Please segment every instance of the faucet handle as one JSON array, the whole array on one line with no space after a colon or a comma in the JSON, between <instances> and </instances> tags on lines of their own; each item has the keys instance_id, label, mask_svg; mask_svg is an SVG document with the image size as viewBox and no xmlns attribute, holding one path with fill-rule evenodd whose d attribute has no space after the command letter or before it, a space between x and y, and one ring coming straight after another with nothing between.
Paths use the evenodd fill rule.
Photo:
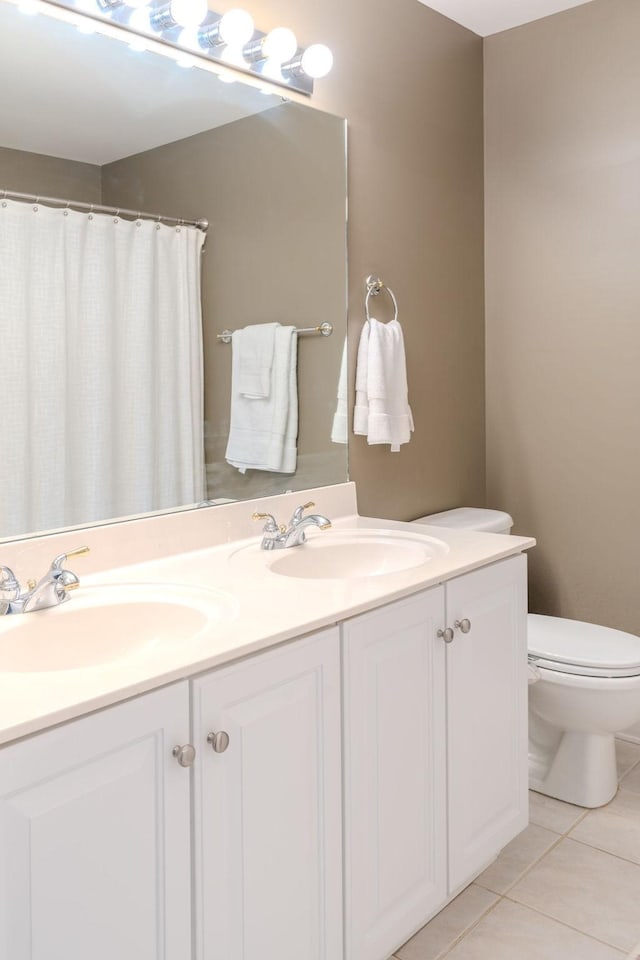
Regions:
<instances>
[{"instance_id":1,"label":"faucet handle","mask_svg":"<svg viewBox=\"0 0 640 960\"><path fill-rule=\"evenodd\" d=\"M71 570L62 570L57 579L57 584L66 595L70 591L76 589L80 586L80 582L77 576Z\"/></svg>"},{"instance_id":2,"label":"faucet handle","mask_svg":"<svg viewBox=\"0 0 640 960\"><path fill-rule=\"evenodd\" d=\"M63 565L69 558L84 555L90 552L90 548L87 546L82 546L66 553L61 554L54 558L51 565L51 571L62 571Z\"/></svg>"},{"instance_id":3,"label":"faucet handle","mask_svg":"<svg viewBox=\"0 0 640 960\"><path fill-rule=\"evenodd\" d=\"M266 520L264 532L271 533L275 533L279 532L279 528L274 516L270 513L254 512L252 515L252 521Z\"/></svg>"},{"instance_id":4,"label":"faucet handle","mask_svg":"<svg viewBox=\"0 0 640 960\"><path fill-rule=\"evenodd\" d=\"M0 601L12 601L17 599L21 591L20 585L12 570L8 566L0 565Z\"/></svg>"},{"instance_id":5,"label":"faucet handle","mask_svg":"<svg viewBox=\"0 0 640 960\"><path fill-rule=\"evenodd\" d=\"M296 508L292 516L291 521L291 525L295 526L297 524L301 521L304 511L315 506L315 502L310 501Z\"/></svg>"}]
</instances>

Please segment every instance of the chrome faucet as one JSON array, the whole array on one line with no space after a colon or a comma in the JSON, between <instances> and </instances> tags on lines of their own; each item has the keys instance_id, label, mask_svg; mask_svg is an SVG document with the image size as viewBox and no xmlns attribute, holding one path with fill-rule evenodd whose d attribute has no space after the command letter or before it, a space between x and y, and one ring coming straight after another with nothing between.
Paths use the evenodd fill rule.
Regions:
<instances>
[{"instance_id":1,"label":"chrome faucet","mask_svg":"<svg viewBox=\"0 0 640 960\"><path fill-rule=\"evenodd\" d=\"M264 535L261 544L261 549L270 550L287 548L302 545L306 539L305 527L316 526L323 531L331 527L331 522L324 516L320 514L303 515L305 510L315 506L315 502L309 502L296 508L292 516L288 527L284 525L278 525L273 515L266 513L253 513L252 520L266 520L263 531Z\"/></svg>"},{"instance_id":2,"label":"chrome faucet","mask_svg":"<svg viewBox=\"0 0 640 960\"><path fill-rule=\"evenodd\" d=\"M79 587L79 579L74 573L63 566L68 558L83 555L89 552L89 548L85 546L65 554L61 554L53 560L48 571L37 583L32 580L28 581L28 589L23 591L17 579L9 567L0 566L0 615L27 613L58 605L68 600L68 592Z\"/></svg>"}]
</instances>

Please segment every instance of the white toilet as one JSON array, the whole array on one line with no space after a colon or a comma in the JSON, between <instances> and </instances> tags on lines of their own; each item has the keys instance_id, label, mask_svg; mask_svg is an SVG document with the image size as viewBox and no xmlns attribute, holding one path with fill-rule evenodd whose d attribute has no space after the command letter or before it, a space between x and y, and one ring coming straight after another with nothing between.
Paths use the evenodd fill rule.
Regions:
<instances>
[{"instance_id":1,"label":"white toilet","mask_svg":"<svg viewBox=\"0 0 640 960\"><path fill-rule=\"evenodd\" d=\"M553 617L528 614L528 645L530 669L529 702L529 784L533 790L583 807L597 807L609 802L616 793L617 783L614 735L640 722L640 637L597 625ZM470 508L461 508L418 519L418 523L496 533L509 534L513 523L510 515L499 511Z\"/></svg>"}]
</instances>

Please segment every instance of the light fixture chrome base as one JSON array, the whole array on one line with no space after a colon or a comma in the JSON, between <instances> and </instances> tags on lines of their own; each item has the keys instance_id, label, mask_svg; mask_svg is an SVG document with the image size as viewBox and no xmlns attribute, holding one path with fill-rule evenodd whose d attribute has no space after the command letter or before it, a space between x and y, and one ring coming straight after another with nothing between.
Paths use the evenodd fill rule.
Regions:
<instances>
[{"instance_id":1,"label":"light fixture chrome base","mask_svg":"<svg viewBox=\"0 0 640 960\"><path fill-rule=\"evenodd\" d=\"M221 64L226 68L259 77L268 82L310 96L313 92L314 80L306 74L300 74L294 65L299 61L303 50L298 50L290 64L284 64L278 67L263 59L253 61L246 58L231 60L227 57L227 45L214 41L213 45L206 39L210 31L213 39L217 33L215 29L222 16L211 10L195 32L200 39L197 48L186 47L179 42L182 31L170 15L167 0L156 0L149 4L150 29L146 31L131 26L130 22L134 9L122 0L96 0L95 12L80 11L73 0L42 0L42 4L64 8L86 19L107 22L120 28L133 35L139 36L184 52L198 59ZM259 50L266 33L256 30L248 46Z\"/></svg>"}]
</instances>

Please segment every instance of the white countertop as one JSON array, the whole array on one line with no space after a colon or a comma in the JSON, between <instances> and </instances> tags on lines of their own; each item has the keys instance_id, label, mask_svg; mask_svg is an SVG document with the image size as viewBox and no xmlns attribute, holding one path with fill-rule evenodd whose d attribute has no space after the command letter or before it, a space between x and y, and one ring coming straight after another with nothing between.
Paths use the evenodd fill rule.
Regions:
<instances>
[{"instance_id":1,"label":"white countertop","mask_svg":"<svg viewBox=\"0 0 640 960\"><path fill-rule=\"evenodd\" d=\"M81 578L82 586L105 584L141 584L166 585L169 593L180 586L198 589L204 604L222 594L233 612L231 618L218 621L186 641L157 645L99 667L42 672L0 673L0 743L7 742L177 680L182 679L340 621L497 560L522 552L535 544L533 539L446 529L346 514L332 520L334 529L378 529L403 531L444 541L449 551L401 572L348 580L291 578L269 572L268 561L276 552L259 551L260 536L96 572ZM243 547L247 566L229 559ZM57 609L20 616L45 617ZM302 494L293 495L298 503Z\"/></svg>"}]
</instances>

